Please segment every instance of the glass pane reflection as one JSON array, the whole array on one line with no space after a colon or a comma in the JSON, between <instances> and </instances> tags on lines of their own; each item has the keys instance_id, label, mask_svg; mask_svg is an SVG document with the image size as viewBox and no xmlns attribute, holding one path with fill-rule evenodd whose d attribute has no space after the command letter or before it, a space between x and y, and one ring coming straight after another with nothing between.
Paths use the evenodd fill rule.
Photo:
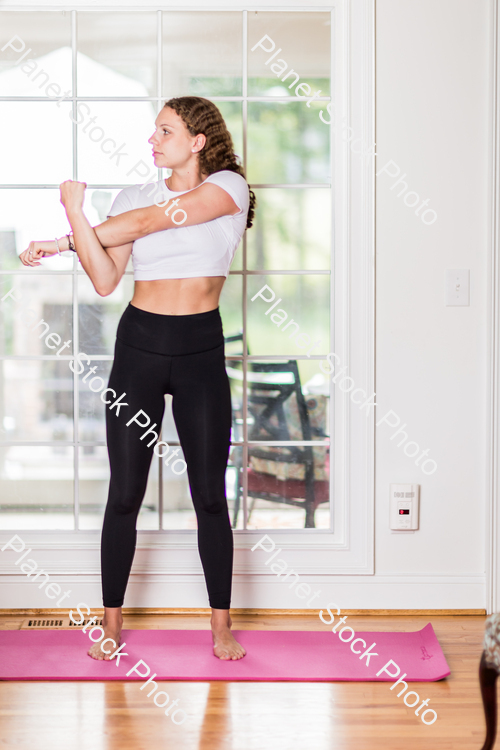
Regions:
<instances>
[{"instance_id":1,"label":"glass pane reflection","mask_svg":"<svg viewBox=\"0 0 500 750\"><path fill-rule=\"evenodd\" d=\"M0 141L0 162L2 166L1 181L5 184L59 184L72 176L72 124L68 116L68 102L63 103L59 108L55 102L47 101L27 101L23 102L3 101L0 104L0 121L2 125L2 137ZM30 147L31 143L34 150L29 155Z\"/></svg>"},{"instance_id":2,"label":"glass pane reflection","mask_svg":"<svg viewBox=\"0 0 500 750\"><path fill-rule=\"evenodd\" d=\"M156 34L157 17L155 12L89 12L79 11L77 15L77 47L79 51L77 67L77 87L79 96L156 96L156 59L157 55Z\"/></svg>"},{"instance_id":3,"label":"glass pane reflection","mask_svg":"<svg viewBox=\"0 0 500 750\"><path fill-rule=\"evenodd\" d=\"M0 441L73 441L73 379L68 360L2 360L0 364Z\"/></svg>"},{"instance_id":4,"label":"glass pane reflection","mask_svg":"<svg viewBox=\"0 0 500 750\"><path fill-rule=\"evenodd\" d=\"M35 269L29 268L24 275L0 276L0 284L3 297L12 291L12 296L8 296L0 308L0 354L20 356L33 355L55 355L61 348L65 342L70 341L70 346L61 351L61 356L71 354L72 326L72 276L37 274Z\"/></svg>"},{"instance_id":5,"label":"glass pane reflection","mask_svg":"<svg viewBox=\"0 0 500 750\"><path fill-rule=\"evenodd\" d=\"M303 184L308 183L321 184L330 182L330 138L329 127L320 121L318 114L320 110L325 108L312 103L310 108L303 102L284 102L268 103L248 102L248 179L250 183L265 184Z\"/></svg>"},{"instance_id":6,"label":"glass pane reflection","mask_svg":"<svg viewBox=\"0 0 500 750\"><path fill-rule=\"evenodd\" d=\"M69 230L64 208L60 202L60 194L58 189L4 189L0 189L0 270L18 271L32 278L38 269L49 270L73 270L73 255L64 254L62 258L49 257L44 259L42 265L36 268L24 267L19 259L20 252L26 250L31 240L49 240L56 236L61 237ZM88 196L85 202L85 210L92 225L99 223L88 211Z\"/></svg>"},{"instance_id":7,"label":"glass pane reflection","mask_svg":"<svg viewBox=\"0 0 500 750\"><path fill-rule=\"evenodd\" d=\"M90 381L95 377L103 379L106 388L108 381L112 365L112 361L106 360L91 360L91 367L96 367L95 376L83 382L84 373L79 379L79 441L83 442L106 441L105 407L106 407L100 396L100 392L93 392L89 386ZM95 382L92 388L97 388L103 385L99 382ZM87 449L88 448L84 448L84 453Z\"/></svg>"},{"instance_id":8,"label":"glass pane reflection","mask_svg":"<svg viewBox=\"0 0 500 750\"><path fill-rule=\"evenodd\" d=\"M72 446L12 446L0 448L0 529L53 529L70 530L74 528L73 507L73 487L74 473L73 450Z\"/></svg>"},{"instance_id":9,"label":"glass pane reflection","mask_svg":"<svg viewBox=\"0 0 500 750\"><path fill-rule=\"evenodd\" d=\"M330 456L328 447L311 447L298 445L293 447L249 446L248 480L248 509L247 528L252 529L281 529L330 528L329 490Z\"/></svg>"},{"instance_id":10,"label":"glass pane reflection","mask_svg":"<svg viewBox=\"0 0 500 750\"><path fill-rule=\"evenodd\" d=\"M248 364L247 380L248 430L248 441L295 441L328 440L329 432L329 401L328 384L323 388L319 388L316 381L302 382L299 363L295 360L272 362L257 362L252 360ZM235 367L230 369L230 379L236 382L241 375Z\"/></svg>"},{"instance_id":11,"label":"glass pane reflection","mask_svg":"<svg viewBox=\"0 0 500 750\"><path fill-rule=\"evenodd\" d=\"M242 12L194 12L163 12L163 96L168 97L194 95L207 97L242 95Z\"/></svg>"},{"instance_id":12,"label":"glass pane reflection","mask_svg":"<svg viewBox=\"0 0 500 750\"><path fill-rule=\"evenodd\" d=\"M310 353L315 355L326 354L329 350L330 304L330 275L256 275L248 277L247 308L248 341L251 355L304 354ZM274 302L278 303L273 310L268 310ZM251 299L261 291L261 296ZM271 291L263 289L266 284Z\"/></svg>"},{"instance_id":13,"label":"glass pane reflection","mask_svg":"<svg viewBox=\"0 0 500 750\"><path fill-rule=\"evenodd\" d=\"M330 268L331 226L331 202L332 198L330 189L256 189L257 207L253 226L247 237L247 257L249 270L325 270Z\"/></svg>"},{"instance_id":14,"label":"glass pane reflection","mask_svg":"<svg viewBox=\"0 0 500 750\"><path fill-rule=\"evenodd\" d=\"M66 11L41 12L30 9L30 12L2 11L1 18L2 37L3 41L14 40L2 52L0 63L0 96L45 96L44 88L40 88L44 80L43 76L37 80L37 71L28 63L31 53L38 68L50 71L50 81L59 85L61 92L71 92L71 14ZM53 88L49 93L53 95L57 92ZM16 66L18 60L22 61Z\"/></svg>"},{"instance_id":15,"label":"glass pane reflection","mask_svg":"<svg viewBox=\"0 0 500 750\"><path fill-rule=\"evenodd\" d=\"M299 90L298 95L311 95L319 89L321 96L330 96L330 74L331 12L272 12L248 11L248 95L253 96L293 96L297 85L302 83L308 85L311 92L306 88ZM253 48L266 34L271 41L265 40L251 52ZM290 89L290 84L296 79L296 83ZM277 53L271 61L274 52ZM296 73L291 75L293 69Z\"/></svg>"},{"instance_id":16,"label":"glass pane reflection","mask_svg":"<svg viewBox=\"0 0 500 750\"><path fill-rule=\"evenodd\" d=\"M158 113L156 103L139 101L113 102L92 101L80 103L79 132L77 144L78 152L78 179L87 183L132 185L145 182L146 166L152 175L150 179L156 180L156 169L153 161L151 147L148 140L154 132L154 122ZM94 117L96 125L89 126Z\"/></svg>"}]
</instances>

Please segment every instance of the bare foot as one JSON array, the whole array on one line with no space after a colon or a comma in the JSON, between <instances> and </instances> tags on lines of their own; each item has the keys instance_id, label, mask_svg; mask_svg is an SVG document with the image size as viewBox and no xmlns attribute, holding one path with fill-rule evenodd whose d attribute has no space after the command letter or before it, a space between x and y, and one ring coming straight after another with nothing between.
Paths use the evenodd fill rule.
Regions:
<instances>
[{"instance_id":1,"label":"bare foot","mask_svg":"<svg viewBox=\"0 0 500 750\"><path fill-rule=\"evenodd\" d=\"M102 621L102 627L104 631L104 636L99 642L93 643L88 652L88 655L97 660L110 660L111 656L120 645L120 638L123 621L121 613L121 608L105 608L104 615Z\"/></svg>"},{"instance_id":2,"label":"bare foot","mask_svg":"<svg viewBox=\"0 0 500 750\"><path fill-rule=\"evenodd\" d=\"M214 655L223 660L237 660L243 658L246 653L245 649L236 641L230 630L232 623L228 610L213 610L212 611L211 626L214 646L213 649Z\"/></svg>"}]
</instances>

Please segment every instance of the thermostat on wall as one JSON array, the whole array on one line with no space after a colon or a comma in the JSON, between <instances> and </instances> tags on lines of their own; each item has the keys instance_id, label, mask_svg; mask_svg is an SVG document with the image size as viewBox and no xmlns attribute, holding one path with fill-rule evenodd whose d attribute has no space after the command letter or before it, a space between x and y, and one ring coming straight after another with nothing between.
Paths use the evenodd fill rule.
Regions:
<instances>
[{"instance_id":1,"label":"thermostat on wall","mask_svg":"<svg viewBox=\"0 0 500 750\"><path fill-rule=\"evenodd\" d=\"M390 529L395 530L417 530L419 527L419 484L390 484Z\"/></svg>"}]
</instances>

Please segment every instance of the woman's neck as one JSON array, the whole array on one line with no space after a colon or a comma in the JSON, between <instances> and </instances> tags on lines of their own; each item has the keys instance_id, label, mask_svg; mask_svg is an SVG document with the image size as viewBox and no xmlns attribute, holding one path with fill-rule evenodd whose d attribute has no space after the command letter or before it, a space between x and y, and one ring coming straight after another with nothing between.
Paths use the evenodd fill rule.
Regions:
<instances>
[{"instance_id":1,"label":"woman's neck","mask_svg":"<svg viewBox=\"0 0 500 750\"><path fill-rule=\"evenodd\" d=\"M166 178L165 181L166 186L173 192L182 192L194 189L200 185L208 176L204 174L200 175L197 171L196 173L190 170L186 170L186 172L173 171L170 177Z\"/></svg>"}]
</instances>

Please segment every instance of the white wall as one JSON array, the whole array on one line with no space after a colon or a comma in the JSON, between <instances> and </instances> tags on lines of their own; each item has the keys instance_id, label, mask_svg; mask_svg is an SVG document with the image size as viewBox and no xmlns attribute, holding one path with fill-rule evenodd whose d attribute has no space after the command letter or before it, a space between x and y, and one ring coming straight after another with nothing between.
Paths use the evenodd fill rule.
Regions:
<instances>
[{"instance_id":1,"label":"white wall","mask_svg":"<svg viewBox=\"0 0 500 750\"><path fill-rule=\"evenodd\" d=\"M439 465L437 471L427 478L389 437L396 431L381 423L376 434L376 575L484 577L486 483L487 297L489 166L490 3L485 0L378 0L377 5L377 173L391 158L407 176L408 188L420 194L439 215L435 223L427 227L390 187L396 181L381 173L377 179L377 305L376 374L380 417L392 408L407 425L408 438L419 443ZM391 534L388 528L388 494L390 482L421 483L421 528L414 535ZM447 268L468 268L471 275L470 307L446 307L444 303L444 275ZM464 586L463 607L478 606L476 595L471 601Z\"/></svg>"}]
</instances>

